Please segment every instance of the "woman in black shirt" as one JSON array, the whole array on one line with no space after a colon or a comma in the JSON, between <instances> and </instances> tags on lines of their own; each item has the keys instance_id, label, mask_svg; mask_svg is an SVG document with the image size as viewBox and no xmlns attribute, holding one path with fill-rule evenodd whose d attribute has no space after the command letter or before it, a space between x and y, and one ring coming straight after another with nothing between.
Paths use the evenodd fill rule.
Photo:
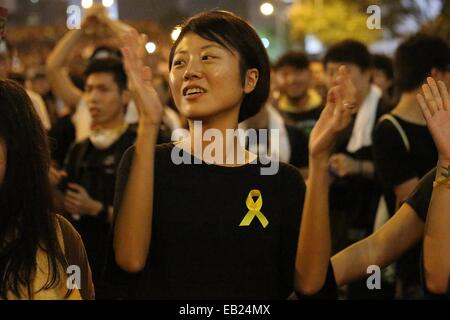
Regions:
<instances>
[{"instance_id":1,"label":"woman in black shirt","mask_svg":"<svg viewBox=\"0 0 450 320\"><path fill-rule=\"evenodd\" d=\"M211 140L204 142L203 134L209 129L225 138L227 129L236 129L239 122L257 113L267 98L269 91L269 63L267 54L256 32L241 18L225 11L213 11L197 15L187 21L172 49L170 57L170 83L175 102L181 114L189 120L190 137L180 142L156 146L156 135L161 119L162 106L150 81L150 71L144 67L137 52L144 47L135 31L128 35L123 53L131 90L141 114L136 145L125 154L118 175L118 188L116 194L115 257L119 266L129 272L142 272L138 287L133 294L139 298L191 298L195 299L228 298L286 298L293 292L295 259L305 184L295 168L282 164L274 175L263 175L264 169L269 169L262 159L246 151L232 139L225 140L225 154L245 154L244 162L239 164L233 156L231 163L217 162L198 152L197 146L206 151ZM198 132L197 124L201 121L202 127ZM224 151L217 148L215 155Z\"/></svg>"}]
</instances>

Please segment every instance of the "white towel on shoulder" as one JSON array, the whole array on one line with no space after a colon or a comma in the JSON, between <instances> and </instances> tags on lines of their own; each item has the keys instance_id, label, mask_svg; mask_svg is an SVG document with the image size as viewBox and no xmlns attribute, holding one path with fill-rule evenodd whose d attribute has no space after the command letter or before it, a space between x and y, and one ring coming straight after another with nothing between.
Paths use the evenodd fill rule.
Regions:
<instances>
[{"instance_id":1,"label":"white towel on shoulder","mask_svg":"<svg viewBox=\"0 0 450 320\"><path fill-rule=\"evenodd\" d=\"M371 146L372 142L372 133L375 123L376 119L377 107L379 100L382 95L382 91L376 85L371 85L369 93L364 100L362 104L357 113L355 123L350 140L349 141L346 148L348 152L353 153L360 149L363 147Z\"/></svg>"}]
</instances>

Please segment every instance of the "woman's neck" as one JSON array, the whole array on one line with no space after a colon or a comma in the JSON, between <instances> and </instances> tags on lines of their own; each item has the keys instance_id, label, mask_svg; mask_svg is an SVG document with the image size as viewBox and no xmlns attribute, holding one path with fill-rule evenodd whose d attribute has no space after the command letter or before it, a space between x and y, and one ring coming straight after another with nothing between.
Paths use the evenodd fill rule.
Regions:
<instances>
[{"instance_id":1,"label":"woman's neck","mask_svg":"<svg viewBox=\"0 0 450 320\"><path fill-rule=\"evenodd\" d=\"M238 114L229 114L201 120L189 120L189 125L190 137L182 141L178 146L194 155L196 157L204 161L204 162L226 166L240 166L248 163L256 159L256 155L249 153L239 142L237 130L238 126Z\"/></svg>"},{"instance_id":2,"label":"woman's neck","mask_svg":"<svg viewBox=\"0 0 450 320\"><path fill-rule=\"evenodd\" d=\"M402 94L399 102L396 107L392 111L392 113L409 122L420 125L426 125L426 122L423 116L415 96L420 93L420 89L416 89L416 90Z\"/></svg>"}]
</instances>

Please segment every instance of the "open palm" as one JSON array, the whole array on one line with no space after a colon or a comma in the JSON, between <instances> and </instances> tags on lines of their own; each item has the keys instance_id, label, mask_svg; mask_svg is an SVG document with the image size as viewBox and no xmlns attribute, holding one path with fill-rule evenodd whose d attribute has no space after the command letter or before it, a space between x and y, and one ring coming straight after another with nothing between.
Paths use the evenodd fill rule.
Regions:
<instances>
[{"instance_id":1,"label":"open palm","mask_svg":"<svg viewBox=\"0 0 450 320\"><path fill-rule=\"evenodd\" d=\"M345 67L341 66L338 72L337 85L329 90L326 105L320 117L311 134L309 146L310 152L310 156L314 158L328 158L331 152L331 149L337 137L337 134L347 127L351 120L351 115L355 110L355 101L356 89L352 83Z\"/></svg>"},{"instance_id":2,"label":"open palm","mask_svg":"<svg viewBox=\"0 0 450 320\"><path fill-rule=\"evenodd\" d=\"M427 124L439 153L439 158L443 160L450 160L450 99L448 90L443 82L441 81L436 82L432 77L427 78L427 83L422 86L423 95L418 93L417 98L423 114L426 120Z\"/></svg>"},{"instance_id":3,"label":"open palm","mask_svg":"<svg viewBox=\"0 0 450 320\"><path fill-rule=\"evenodd\" d=\"M123 46L122 51L124 58L124 64L128 79L128 85L139 111L140 121L143 125L152 125L157 126L160 124L162 117L163 107L159 97L152 83L152 73L150 68L144 65L143 58L143 51L145 43L145 39L139 35L135 29L133 29L123 36Z\"/></svg>"}]
</instances>

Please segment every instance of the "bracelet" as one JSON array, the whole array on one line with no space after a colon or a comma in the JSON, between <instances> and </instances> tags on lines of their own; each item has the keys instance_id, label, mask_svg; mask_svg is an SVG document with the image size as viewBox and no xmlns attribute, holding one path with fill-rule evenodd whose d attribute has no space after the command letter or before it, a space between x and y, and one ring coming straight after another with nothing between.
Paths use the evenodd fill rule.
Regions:
<instances>
[{"instance_id":1,"label":"bracelet","mask_svg":"<svg viewBox=\"0 0 450 320\"><path fill-rule=\"evenodd\" d=\"M435 188L441 186L445 186L450 189L450 177L445 178L441 177L443 178L437 178L433 183L433 188Z\"/></svg>"},{"instance_id":2,"label":"bracelet","mask_svg":"<svg viewBox=\"0 0 450 320\"><path fill-rule=\"evenodd\" d=\"M439 186L445 186L450 189L450 166L446 167L442 167L440 168L444 170L443 171L440 176L435 179L433 183L433 188L435 188Z\"/></svg>"}]
</instances>

